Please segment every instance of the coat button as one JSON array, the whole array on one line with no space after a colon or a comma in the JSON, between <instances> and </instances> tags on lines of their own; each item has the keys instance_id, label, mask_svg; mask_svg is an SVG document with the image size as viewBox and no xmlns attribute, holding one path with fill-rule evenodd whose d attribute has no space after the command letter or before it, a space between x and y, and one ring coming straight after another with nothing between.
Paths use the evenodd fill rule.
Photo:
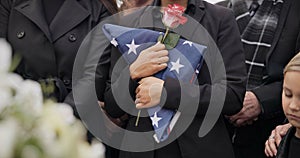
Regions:
<instances>
[{"instance_id":1,"label":"coat button","mask_svg":"<svg viewBox=\"0 0 300 158\"><path fill-rule=\"evenodd\" d=\"M23 31L21 31L17 33L17 38L20 39L24 37L25 36L25 32Z\"/></svg>"},{"instance_id":2,"label":"coat button","mask_svg":"<svg viewBox=\"0 0 300 158\"><path fill-rule=\"evenodd\" d=\"M76 41L77 39L75 35L74 34L70 34L72 35L69 35L69 41L72 42Z\"/></svg>"},{"instance_id":3,"label":"coat button","mask_svg":"<svg viewBox=\"0 0 300 158\"><path fill-rule=\"evenodd\" d=\"M71 80L64 79L63 82L65 85L70 85L71 84Z\"/></svg>"}]
</instances>

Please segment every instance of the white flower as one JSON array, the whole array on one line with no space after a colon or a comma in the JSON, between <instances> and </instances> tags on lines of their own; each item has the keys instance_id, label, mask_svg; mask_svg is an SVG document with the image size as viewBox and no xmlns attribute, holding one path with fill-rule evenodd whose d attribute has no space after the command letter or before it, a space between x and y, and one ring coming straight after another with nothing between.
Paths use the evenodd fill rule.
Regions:
<instances>
[{"instance_id":1,"label":"white flower","mask_svg":"<svg viewBox=\"0 0 300 158\"><path fill-rule=\"evenodd\" d=\"M71 105L64 104L60 103L62 104L57 104L56 109L57 107L57 112L59 112L63 118L64 121L68 124L72 124L74 123L76 119L73 114L73 109L69 106Z\"/></svg>"},{"instance_id":2,"label":"white flower","mask_svg":"<svg viewBox=\"0 0 300 158\"><path fill-rule=\"evenodd\" d=\"M1 122L0 123L0 140L1 144L0 151L0 158L9 158L13 157L14 148L15 144L16 143L18 138L17 136L17 132L19 131L17 122L13 119L8 119Z\"/></svg>"},{"instance_id":3,"label":"white flower","mask_svg":"<svg viewBox=\"0 0 300 158\"><path fill-rule=\"evenodd\" d=\"M25 113L26 113L30 114L34 116L38 116L41 114L43 106L43 100L42 91L39 83L29 80L25 80L25 81L21 83L21 84L18 88L16 94L16 98L15 98L19 106L20 105L21 106Z\"/></svg>"},{"instance_id":4,"label":"white flower","mask_svg":"<svg viewBox=\"0 0 300 158\"><path fill-rule=\"evenodd\" d=\"M0 110L0 114L5 107L10 105L13 104L13 90L14 92L23 81L23 79L18 75L10 73L2 73L4 74L0 74Z\"/></svg>"},{"instance_id":5,"label":"white flower","mask_svg":"<svg viewBox=\"0 0 300 158\"><path fill-rule=\"evenodd\" d=\"M37 147L38 146L31 145L27 145L25 146L24 146L22 151L21 154L22 156L20 157L27 158L40 158L42 153L41 152Z\"/></svg>"},{"instance_id":6,"label":"white flower","mask_svg":"<svg viewBox=\"0 0 300 158\"><path fill-rule=\"evenodd\" d=\"M3 109L11 104L12 100L11 92L4 89L1 89L0 87L0 113L1 113Z\"/></svg>"},{"instance_id":7,"label":"white flower","mask_svg":"<svg viewBox=\"0 0 300 158\"><path fill-rule=\"evenodd\" d=\"M19 156L26 158L50 157L59 158L104 158L105 149L101 143L96 144L92 146L86 142L86 130L81 122L74 117L72 108L68 105L55 103L51 101L43 102L42 91L39 83L33 81L27 80L24 81L19 75L2 71L4 72L0 72L0 153L0 158L9 158L16 157L15 152L17 148ZM6 107L5 111L2 110Z\"/></svg>"},{"instance_id":8,"label":"white flower","mask_svg":"<svg viewBox=\"0 0 300 158\"><path fill-rule=\"evenodd\" d=\"M105 156L104 157L105 153L105 149L104 145L98 142L99 143L93 143L91 147L91 158L104 158Z\"/></svg>"},{"instance_id":9,"label":"white flower","mask_svg":"<svg viewBox=\"0 0 300 158\"><path fill-rule=\"evenodd\" d=\"M0 85L0 89L2 87L9 87L15 90L21 85L23 81L22 77L16 74L12 73L8 73L6 74L1 76L0 74L0 77L1 81Z\"/></svg>"},{"instance_id":10,"label":"white flower","mask_svg":"<svg viewBox=\"0 0 300 158\"><path fill-rule=\"evenodd\" d=\"M0 39L0 73L7 72L8 72L11 62L12 51L11 47L7 41L5 39L1 38Z\"/></svg>"},{"instance_id":11,"label":"white flower","mask_svg":"<svg viewBox=\"0 0 300 158\"><path fill-rule=\"evenodd\" d=\"M37 123L40 126L36 129L35 133L37 133L37 137L41 140L43 145L44 151L50 157L69 157L76 158L78 154L77 153L76 149L79 144L76 142L79 140L84 140L84 134L80 135L77 135L79 131L83 130L82 129L74 128L75 126L68 124L64 121L64 116L59 112L58 107L60 105L49 101L44 105L44 109L42 115L42 116ZM49 146L54 146L50 149ZM63 106L68 106L66 105L62 105ZM76 121L75 124L77 123ZM81 132L84 133L86 132Z\"/></svg>"},{"instance_id":12,"label":"white flower","mask_svg":"<svg viewBox=\"0 0 300 158\"><path fill-rule=\"evenodd\" d=\"M78 149L79 153L79 157L90 158L105 158L105 146L104 148L103 144L99 143L94 143L90 146L87 144L80 144L79 148Z\"/></svg>"}]
</instances>

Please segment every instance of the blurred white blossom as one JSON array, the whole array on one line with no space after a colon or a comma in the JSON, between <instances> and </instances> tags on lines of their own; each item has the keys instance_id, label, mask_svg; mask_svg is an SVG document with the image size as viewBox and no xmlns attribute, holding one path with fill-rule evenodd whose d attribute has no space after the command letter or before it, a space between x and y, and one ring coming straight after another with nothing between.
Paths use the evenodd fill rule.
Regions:
<instances>
[{"instance_id":1,"label":"blurred white blossom","mask_svg":"<svg viewBox=\"0 0 300 158\"><path fill-rule=\"evenodd\" d=\"M105 152L105 148L104 145L99 142L95 143L93 143L92 146L91 158L95 158L104 157Z\"/></svg>"},{"instance_id":2,"label":"blurred white blossom","mask_svg":"<svg viewBox=\"0 0 300 158\"><path fill-rule=\"evenodd\" d=\"M57 104L59 105L55 108L57 108L57 113L58 111L61 115L63 120L64 121L68 124L72 124L74 123L76 119L73 114L73 109L68 105L64 104L60 103L62 104Z\"/></svg>"},{"instance_id":3,"label":"blurred white blossom","mask_svg":"<svg viewBox=\"0 0 300 158\"><path fill-rule=\"evenodd\" d=\"M19 75L8 72L9 70L11 59L11 49L4 39L0 39L0 145L0 158L13 158L17 157L28 158L104 158L104 148L101 143L95 145L91 145L86 142L86 130L80 121L74 117L72 108L68 105L51 101L44 101L40 84L34 81L28 80L23 80Z\"/></svg>"},{"instance_id":4,"label":"blurred white blossom","mask_svg":"<svg viewBox=\"0 0 300 158\"><path fill-rule=\"evenodd\" d=\"M1 144L0 151L0 157L3 158L12 158L14 155L14 147L18 138L17 135L18 130L19 132L17 121L14 119L9 119L2 121L0 124L0 140Z\"/></svg>"},{"instance_id":5,"label":"blurred white blossom","mask_svg":"<svg viewBox=\"0 0 300 158\"><path fill-rule=\"evenodd\" d=\"M11 101L12 101L12 97L10 92L6 90L2 89L0 89L0 114L4 108L10 105Z\"/></svg>"},{"instance_id":6,"label":"blurred white blossom","mask_svg":"<svg viewBox=\"0 0 300 158\"><path fill-rule=\"evenodd\" d=\"M16 96L15 98L17 102L17 104L21 104L23 106L20 108L24 109L24 113L25 111L26 113L38 116L41 114L43 103L43 99L42 92L40 84L34 81L28 80L24 80L18 87L16 92Z\"/></svg>"},{"instance_id":7,"label":"blurred white blossom","mask_svg":"<svg viewBox=\"0 0 300 158\"><path fill-rule=\"evenodd\" d=\"M1 38L0 39L0 73L5 72L7 72L8 71L11 64L12 52L11 46L8 43L5 39Z\"/></svg>"}]
</instances>

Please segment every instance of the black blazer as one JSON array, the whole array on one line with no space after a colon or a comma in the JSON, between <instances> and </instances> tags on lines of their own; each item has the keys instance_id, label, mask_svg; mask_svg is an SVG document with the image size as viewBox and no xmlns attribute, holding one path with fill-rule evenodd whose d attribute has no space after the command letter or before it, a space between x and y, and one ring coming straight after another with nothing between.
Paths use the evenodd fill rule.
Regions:
<instances>
[{"instance_id":1,"label":"black blazer","mask_svg":"<svg viewBox=\"0 0 300 158\"><path fill-rule=\"evenodd\" d=\"M285 0L283 4L273 42L271 47L267 55L265 62L267 66L267 71L268 79L264 83L264 85L252 90L255 94L260 102L263 108L263 112L262 117L269 119L271 119L279 115L282 115L281 98L282 87L283 75L283 70L285 66L293 56L295 56L300 50L300 8L300 1L296 0ZM227 6L228 2L225 1L217 3L218 5Z\"/></svg>"},{"instance_id":2,"label":"black blazer","mask_svg":"<svg viewBox=\"0 0 300 158\"><path fill-rule=\"evenodd\" d=\"M300 1L296 0L285 0L282 8L277 27L272 45L266 59L267 73L269 77L263 86L253 90L263 108L264 112L262 116L268 119L273 118L281 114L282 115L281 97L283 77L283 70L285 66L290 60L294 56L300 51Z\"/></svg>"},{"instance_id":3,"label":"black blazer","mask_svg":"<svg viewBox=\"0 0 300 158\"><path fill-rule=\"evenodd\" d=\"M190 116L189 113L183 113L192 105L189 101L197 101L197 108L196 115L191 123L182 135L178 136L176 140L180 149L181 157L188 158L202 157L221 158L233 158L234 156L228 133L224 124L223 115L231 115L237 113L241 108L245 90L245 85L246 71L242 46L237 25L232 12L224 7L216 6L201 0L190 0L188 9L191 17L195 20L198 26L185 28L188 24L178 28L178 32L186 39L208 46L208 50L206 54L207 59L202 67L198 76L199 86L183 83L181 88L178 80L168 78L165 82L164 87L168 96L164 105L165 108L176 110L179 108L180 97L186 98L187 102L180 106L183 110L182 118ZM131 104L123 105L118 105L112 92L111 87L121 87L128 78L128 70L126 62L120 57L120 53L114 49L111 54L111 70L114 69L110 75L113 79L108 81L108 88L105 94L106 111L113 117L119 117L125 113L119 106L122 106L136 114L138 113L132 100ZM226 96L224 106L221 110L221 114L214 114L214 111L208 115L216 115L217 121L209 133L202 138L198 137L198 132L209 106L209 103L213 103L220 98L211 95L213 88L220 89L226 89ZM139 27L153 27L155 16L151 10L144 9L140 12L123 19L129 23L134 23ZM147 117L140 118L139 126L135 127L136 116L130 116L126 129L133 131L148 131L152 130L150 119ZM125 157L153 157L153 151L145 153L124 153ZM118 88L117 94L121 102L123 98L124 104L129 99L125 97L128 92L126 85L124 89ZM226 78L218 78L219 69L224 61L226 72ZM131 80L129 84L129 90L134 97L134 91L136 87L136 82ZM213 50L212 44L215 42L221 53L221 58L217 58L216 54L217 50ZM176 127L182 127L181 117L170 136L176 135ZM196 91L200 92L200 100L195 94ZM121 66L113 68L117 61ZM203 39L207 39L210 35L211 41L203 41ZM199 27L203 27L208 32L204 32ZM180 90L185 91L181 97ZM213 67L209 73L208 67ZM189 19L188 23L193 20ZM226 82L226 87L223 86ZM209 100L213 97L212 101Z\"/></svg>"},{"instance_id":4,"label":"black blazer","mask_svg":"<svg viewBox=\"0 0 300 158\"><path fill-rule=\"evenodd\" d=\"M57 81L55 85L62 89L66 88L68 92L71 90L72 82L72 73L73 65L77 51L82 41L89 31L105 17L109 15L109 13L99 0L65 0L59 11L50 24L48 25L45 19L43 9L42 2L39 0L0 0L0 37L5 37L11 44L14 52L20 54L22 58L22 62L15 71L27 79L39 80L49 78L53 78ZM60 94L59 92L56 96L59 101L63 101L66 94Z\"/></svg>"},{"instance_id":5,"label":"black blazer","mask_svg":"<svg viewBox=\"0 0 300 158\"><path fill-rule=\"evenodd\" d=\"M270 133L277 125L282 123L285 117L283 113L282 106L281 96L282 92L283 74L283 70L285 66L290 60L294 56L300 51L300 1L296 0L285 0L283 4L273 42L265 60L266 66L266 72L268 76L266 80L263 85L253 90L259 101L261 105L263 110L258 121L255 122L251 125L244 126L237 129L235 137L236 151L238 152L240 147L242 149L247 145L248 152L244 152L248 157L259 156L264 156L264 142L268 137ZM228 4L223 3L224 6ZM255 131L261 131L258 133ZM251 145L253 147L248 147ZM245 150L240 150L241 152Z\"/></svg>"}]
</instances>

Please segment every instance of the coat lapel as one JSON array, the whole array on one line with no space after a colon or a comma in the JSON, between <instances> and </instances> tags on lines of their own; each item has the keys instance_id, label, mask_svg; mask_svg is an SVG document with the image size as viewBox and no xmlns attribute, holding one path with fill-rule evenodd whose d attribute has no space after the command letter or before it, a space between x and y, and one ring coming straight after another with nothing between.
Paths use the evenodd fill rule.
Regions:
<instances>
[{"instance_id":1,"label":"coat lapel","mask_svg":"<svg viewBox=\"0 0 300 158\"><path fill-rule=\"evenodd\" d=\"M287 0L285 0L282 7L281 12L278 23L277 27L271 47L267 55L266 61L268 64L269 59L277 44L279 40L282 33L283 27L284 27L291 4L291 1Z\"/></svg>"},{"instance_id":2,"label":"coat lapel","mask_svg":"<svg viewBox=\"0 0 300 158\"><path fill-rule=\"evenodd\" d=\"M154 22L155 18L158 18L155 16L159 16L159 8L155 8L150 6L151 7L144 7L146 8L141 10L141 14L138 22L138 27L143 28L153 28L154 26ZM137 16L136 18L138 18Z\"/></svg>"},{"instance_id":3,"label":"coat lapel","mask_svg":"<svg viewBox=\"0 0 300 158\"><path fill-rule=\"evenodd\" d=\"M78 3L77 0L66 0L61 7L52 21L50 25L50 30L52 34L52 38L54 42L55 41L60 37L73 28L87 18L91 13Z\"/></svg>"},{"instance_id":4,"label":"coat lapel","mask_svg":"<svg viewBox=\"0 0 300 158\"><path fill-rule=\"evenodd\" d=\"M202 0L196 0L195 3L196 6L194 15L191 15L196 21L200 23L205 14L205 10L204 12L205 7Z\"/></svg>"},{"instance_id":5,"label":"coat lapel","mask_svg":"<svg viewBox=\"0 0 300 158\"><path fill-rule=\"evenodd\" d=\"M48 27L48 25L45 18L44 19L44 14L43 7L41 1L42 0L29 0L31 1L27 1L15 7L16 10L25 16L36 24L43 32L50 41L52 41L51 38L50 33Z\"/></svg>"}]
</instances>

